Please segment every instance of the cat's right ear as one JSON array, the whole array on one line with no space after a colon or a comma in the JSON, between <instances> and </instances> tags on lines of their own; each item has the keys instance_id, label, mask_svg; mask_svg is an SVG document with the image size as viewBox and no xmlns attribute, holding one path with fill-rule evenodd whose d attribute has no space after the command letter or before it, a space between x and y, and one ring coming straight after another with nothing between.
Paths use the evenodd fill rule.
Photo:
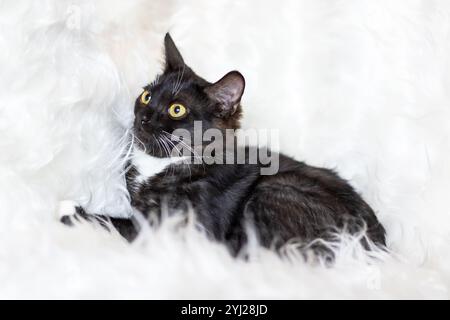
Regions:
<instances>
[{"instance_id":1,"label":"cat's right ear","mask_svg":"<svg viewBox=\"0 0 450 320\"><path fill-rule=\"evenodd\" d=\"M226 118L234 114L241 100L245 87L245 80L241 73L237 71L232 71L227 74L221 79L215 83L205 88L204 90L208 97L214 101L215 101L218 108L216 115L221 118Z\"/></svg>"},{"instance_id":2,"label":"cat's right ear","mask_svg":"<svg viewBox=\"0 0 450 320\"><path fill-rule=\"evenodd\" d=\"M184 61L181 54L175 44L169 33L166 33L164 41L165 49L165 55L166 63L165 70L168 71L174 71L183 68L185 65Z\"/></svg>"}]
</instances>

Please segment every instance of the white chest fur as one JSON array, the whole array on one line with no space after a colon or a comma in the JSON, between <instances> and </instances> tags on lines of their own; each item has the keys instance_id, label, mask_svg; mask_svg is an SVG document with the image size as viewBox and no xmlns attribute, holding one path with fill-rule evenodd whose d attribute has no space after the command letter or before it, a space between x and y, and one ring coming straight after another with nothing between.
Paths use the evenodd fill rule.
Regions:
<instances>
[{"instance_id":1,"label":"white chest fur","mask_svg":"<svg viewBox=\"0 0 450 320\"><path fill-rule=\"evenodd\" d=\"M137 148L134 148L132 157L131 162L136 169L138 173L134 181L136 184L140 184L146 181L150 178L156 175L161 172L170 165L174 163L181 162L186 158L180 157L162 158L154 157Z\"/></svg>"}]
</instances>

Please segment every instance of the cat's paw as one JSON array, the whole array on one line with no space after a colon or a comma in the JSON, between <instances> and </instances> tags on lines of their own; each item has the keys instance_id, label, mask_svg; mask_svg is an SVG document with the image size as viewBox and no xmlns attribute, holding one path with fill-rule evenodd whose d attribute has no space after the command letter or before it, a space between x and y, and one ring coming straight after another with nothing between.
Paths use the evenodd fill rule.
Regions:
<instances>
[{"instance_id":1,"label":"cat's paw","mask_svg":"<svg viewBox=\"0 0 450 320\"><path fill-rule=\"evenodd\" d=\"M57 218L63 223L67 225L72 225L72 218L73 218L77 215L78 211L79 205L77 202L70 200L63 200L65 201L60 201L57 208Z\"/></svg>"}]
</instances>

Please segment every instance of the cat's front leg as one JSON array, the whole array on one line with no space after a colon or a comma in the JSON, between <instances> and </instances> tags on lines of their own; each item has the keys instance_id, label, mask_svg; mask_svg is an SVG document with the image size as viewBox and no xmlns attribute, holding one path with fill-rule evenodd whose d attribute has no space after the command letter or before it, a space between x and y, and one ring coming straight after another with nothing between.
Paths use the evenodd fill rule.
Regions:
<instances>
[{"instance_id":1,"label":"cat's front leg","mask_svg":"<svg viewBox=\"0 0 450 320\"><path fill-rule=\"evenodd\" d=\"M73 226L77 222L81 222L85 221L90 222L95 222L108 229L107 227L108 221L108 217L103 216L99 215L89 214L76 202L71 200L64 200L59 203L57 211L59 220L64 224L69 226Z\"/></svg>"},{"instance_id":2,"label":"cat's front leg","mask_svg":"<svg viewBox=\"0 0 450 320\"><path fill-rule=\"evenodd\" d=\"M94 214L88 214L77 202L69 200L64 200L59 203L58 208L58 219L64 224L68 226L74 226L78 222L87 222L99 224L107 230L110 231L114 229L127 240L131 242L136 238L139 230L138 226L134 218L114 218L102 215Z\"/></svg>"},{"instance_id":3,"label":"cat's front leg","mask_svg":"<svg viewBox=\"0 0 450 320\"><path fill-rule=\"evenodd\" d=\"M73 225L73 221L71 220L75 219L78 220L78 216L79 214L77 208L81 208L78 203L72 200L64 200L59 202L57 209L57 217L61 223L68 225ZM85 214L83 209L81 212L82 215Z\"/></svg>"}]
</instances>

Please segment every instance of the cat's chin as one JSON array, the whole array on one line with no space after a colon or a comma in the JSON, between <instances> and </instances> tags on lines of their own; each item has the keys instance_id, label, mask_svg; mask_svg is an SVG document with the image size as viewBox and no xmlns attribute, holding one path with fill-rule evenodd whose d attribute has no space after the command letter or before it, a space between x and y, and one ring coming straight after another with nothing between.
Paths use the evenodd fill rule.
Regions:
<instances>
[{"instance_id":1,"label":"cat's chin","mask_svg":"<svg viewBox=\"0 0 450 320\"><path fill-rule=\"evenodd\" d=\"M149 141L145 143L141 141L135 143L137 149L144 152L150 156L158 158L168 158L167 153L164 148L160 147L155 141Z\"/></svg>"},{"instance_id":2,"label":"cat's chin","mask_svg":"<svg viewBox=\"0 0 450 320\"><path fill-rule=\"evenodd\" d=\"M168 154L161 152L163 151L158 151L154 152L147 150L146 153L151 156L153 157L160 158L168 158L170 157L166 155Z\"/></svg>"},{"instance_id":3,"label":"cat's chin","mask_svg":"<svg viewBox=\"0 0 450 320\"><path fill-rule=\"evenodd\" d=\"M154 134L152 135L146 132L141 128L134 131L134 144L136 148L142 151L151 156L159 158L167 158L167 151L156 141L154 137L156 137Z\"/></svg>"}]
</instances>

